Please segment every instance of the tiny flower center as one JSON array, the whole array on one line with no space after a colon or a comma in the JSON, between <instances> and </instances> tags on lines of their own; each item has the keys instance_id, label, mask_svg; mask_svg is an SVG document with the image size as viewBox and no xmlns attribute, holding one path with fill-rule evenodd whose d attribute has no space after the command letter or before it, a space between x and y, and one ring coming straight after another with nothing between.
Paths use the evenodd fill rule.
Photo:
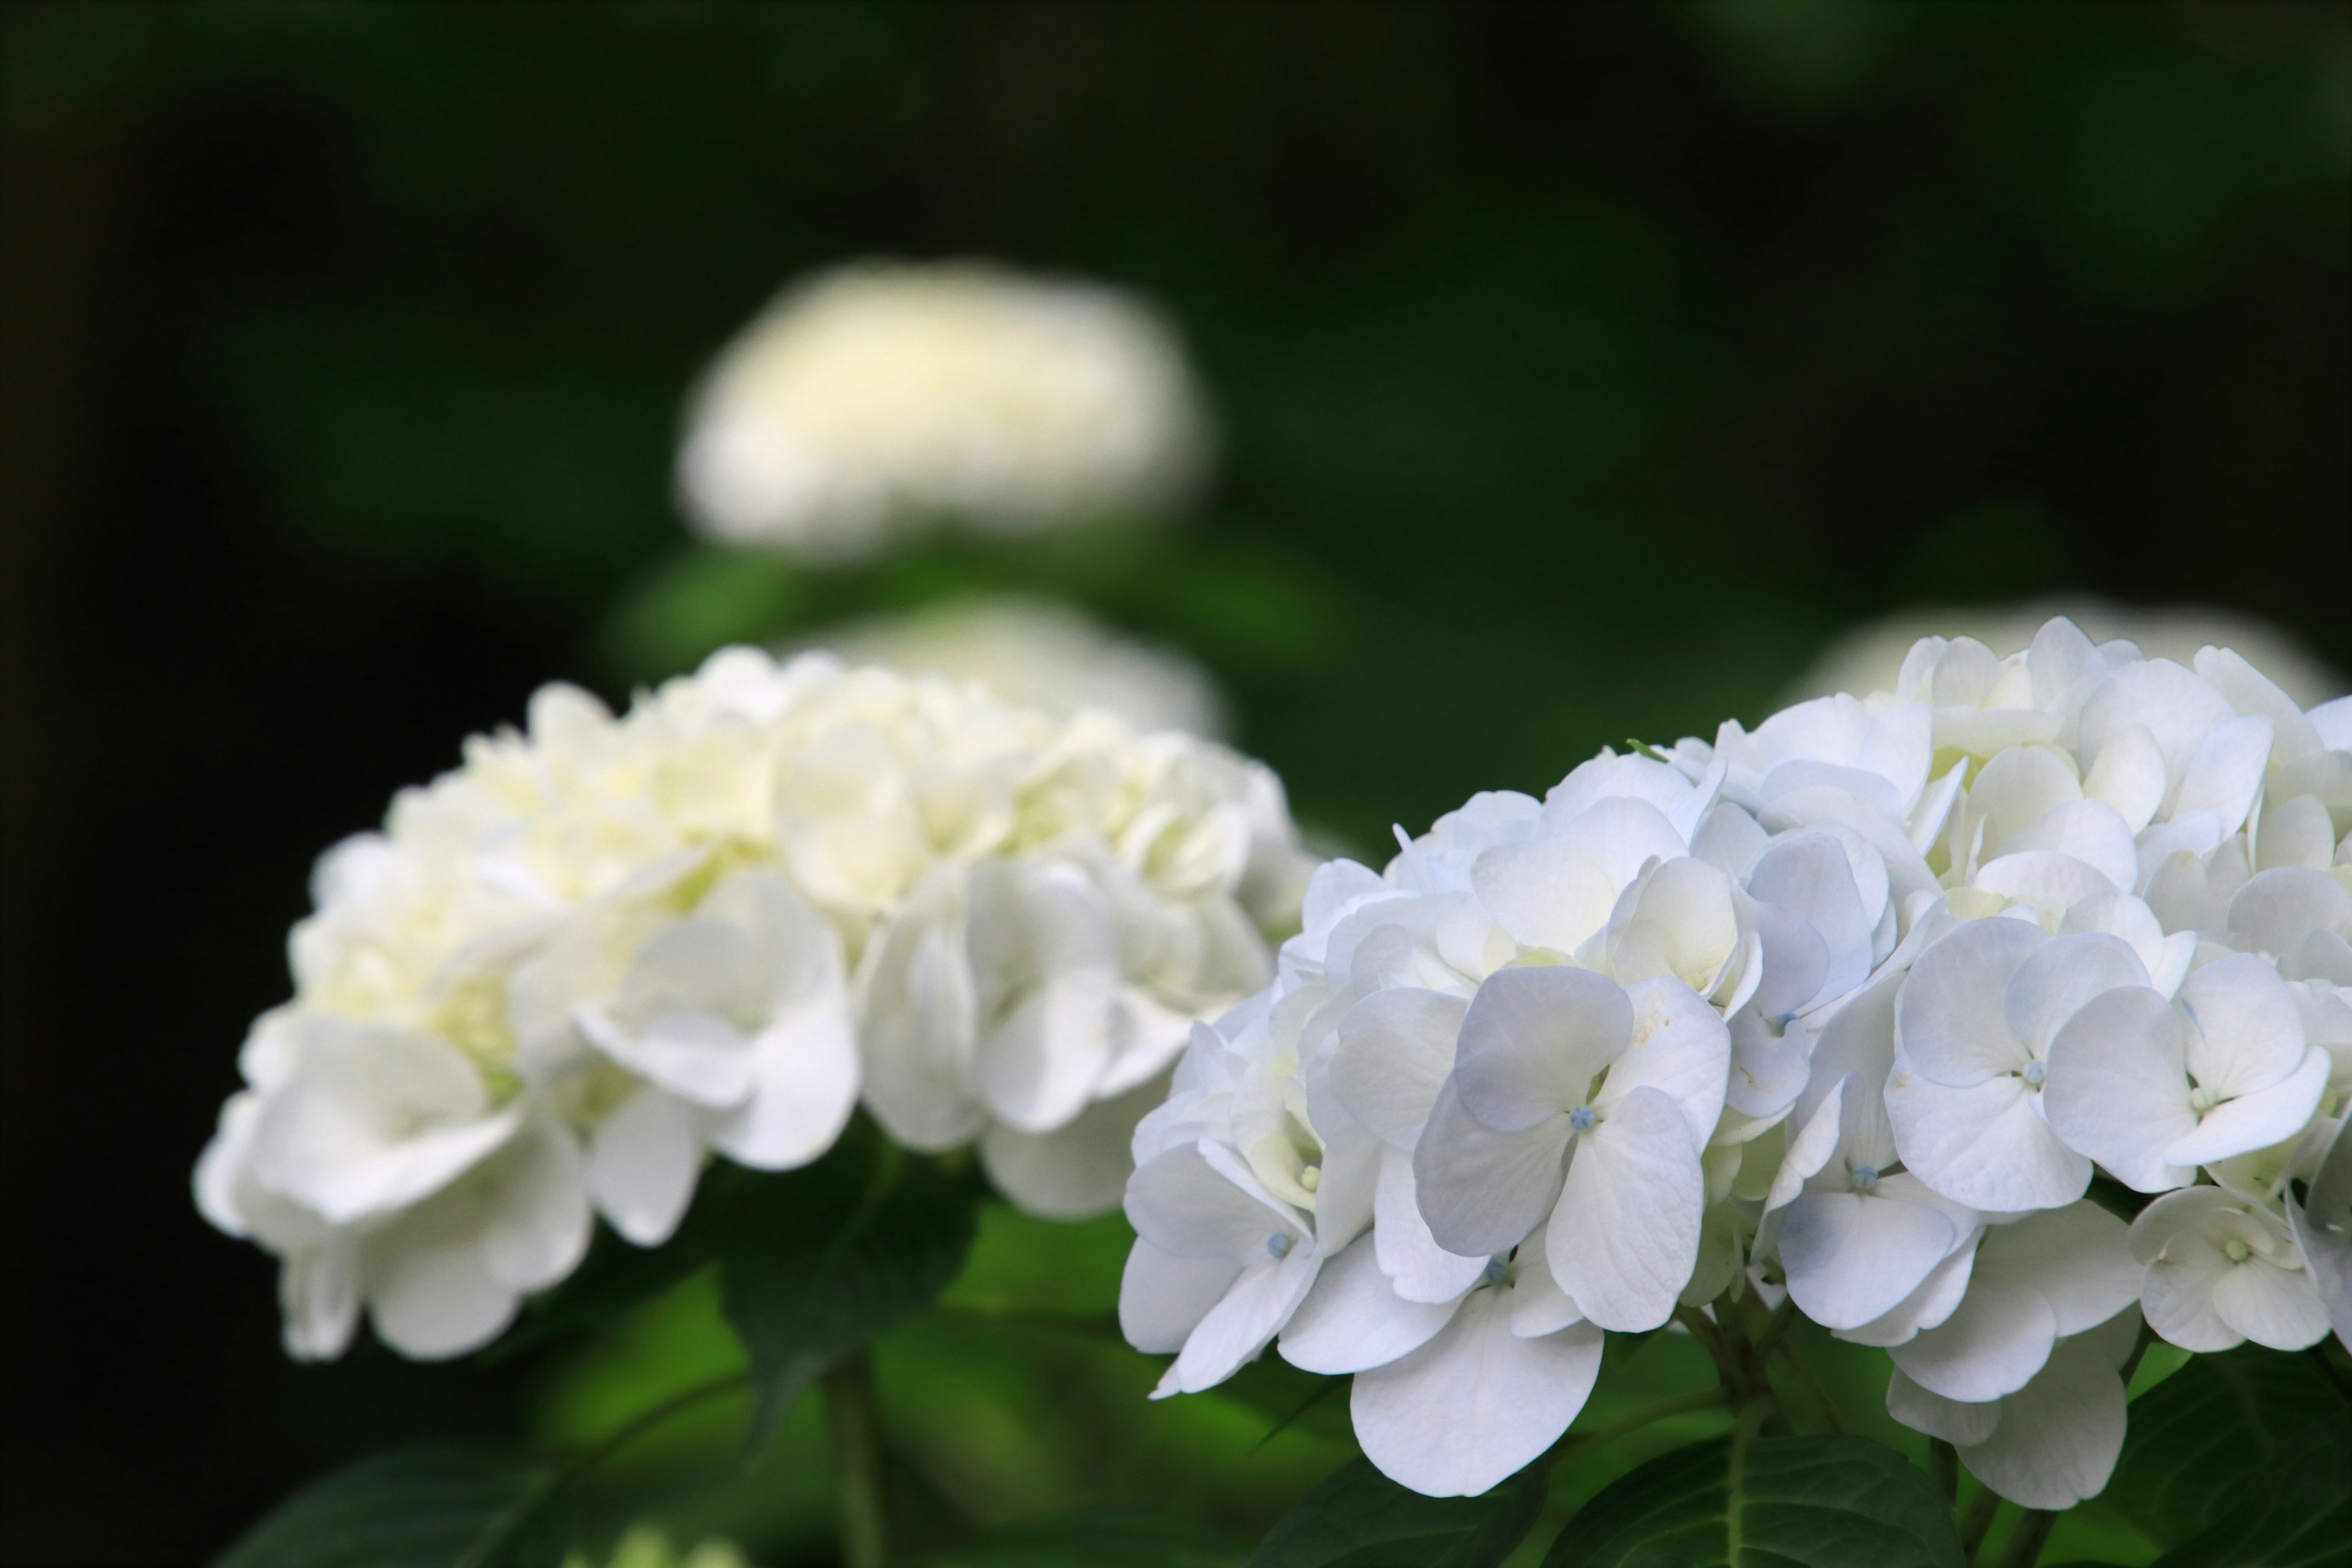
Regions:
<instances>
[{"instance_id":1,"label":"tiny flower center","mask_svg":"<svg viewBox=\"0 0 2352 1568\"><path fill-rule=\"evenodd\" d=\"M1874 1190L1880 1177L1879 1168L1869 1163L1852 1167L1851 1180L1853 1189L1858 1192L1867 1194Z\"/></svg>"},{"instance_id":2,"label":"tiny flower center","mask_svg":"<svg viewBox=\"0 0 2352 1568\"><path fill-rule=\"evenodd\" d=\"M1308 1165L1302 1169L1298 1179L1300 1186L1308 1193L1316 1193L1319 1188L1319 1166Z\"/></svg>"},{"instance_id":3,"label":"tiny flower center","mask_svg":"<svg viewBox=\"0 0 2352 1568\"><path fill-rule=\"evenodd\" d=\"M2223 1252L2231 1263L2242 1263L2250 1257L2250 1249L2246 1242L2233 1237L2224 1244Z\"/></svg>"},{"instance_id":4,"label":"tiny flower center","mask_svg":"<svg viewBox=\"0 0 2352 1568\"><path fill-rule=\"evenodd\" d=\"M2042 1085L2046 1073L2045 1064L2037 1058L2029 1061L2022 1071L2022 1077L2028 1087L2038 1088Z\"/></svg>"},{"instance_id":5,"label":"tiny flower center","mask_svg":"<svg viewBox=\"0 0 2352 1568\"><path fill-rule=\"evenodd\" d=\"M2214 1108L2220 1101L2220 1097L2212 1089L2198 1086L2189 1096L2189 1105L2193 1112L2200 1117Z\"/></svg>"},{"instance_id":6,"label":"tiny flower center","mask_svg":"<svg viewBox=\"0 0 2352 1568\"><path fill-rule=\"evenodd\" d=\"M1579 1131L1589 1131L1595 1124L1595 1116L1590 1105L1579 1105L1569 1113L1569 1120L1572 1128Z\"/></svg>"},{"instance_id":7,"label":"tiny flower center","mask_svg":"<svg viewBox=\"0 0 2352 1568\"><path fill-rule=\"evenodd\" d=\"M1509 1279L1509 1260L1507 1255L1499 1253L1490 1257L1482 1272L1483 1282L1491 1286L1501 1286Z\"/></svg>"}]
</instances>

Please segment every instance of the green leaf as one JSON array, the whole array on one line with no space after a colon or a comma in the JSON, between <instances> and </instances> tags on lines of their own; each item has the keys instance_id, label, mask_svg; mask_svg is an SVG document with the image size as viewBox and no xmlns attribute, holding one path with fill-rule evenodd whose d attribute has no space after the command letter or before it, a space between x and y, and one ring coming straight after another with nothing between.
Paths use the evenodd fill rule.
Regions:
<instances>
[{"instance_id":1,"label":"green leaf","mask_svg":"<svg viewBox=\"0 0 2352 1568\"><path fill-rule=\"evenodd\" d=\"M2207 1530L2159 1558L2154 1568L2344 1568L2352 1563L2352 1410L2345 1410L2284 1444Z\"/></svg>"},{"instance_id":2,"label":"green leaf","mask_svg":"<svg viewBox=\"0 0 2352 1568\"><path fill-rule=\"evenodd\" d=\"M508 1446L479 1442L441 1442L372 1456L302 1487L217 1558L215 1568L545 1568L559 1562L565 1548L556 1469L546 1458Z\"/></svg>"},{"instance_id":3,"label":"green leaf","mask_svg":"<svg viewBox=\"0 0 2352 1568\"><path fill-rule=\"evenodd\" d=\"M1820 1436L1743 1440L1737 1433L1668 1453L1635 1469L1601 1492L1568 1525L1544 1561L1549 1568L1964 1568L1946 1500L1927 1478L1887 1447L1856 1436Z\"/></svg>"},{"instance_id":4,"label":"green leaf","mask_svg":"<svg viewBox=\"0 0 2352 1568\"><path fill-rule=\"evenodd\" d=\"M1002 1532L972 1546L929 1560L940 1568L1243 1568L1247 1548L1192 1521L1153 1516L1117 1513L1087 1513L1042 1521Z\"/></svg>"},{"instance_id":5,"label":"green leaf","mask_svg":"<svg viewBox=\"0 0 2352 1568\"><path fill-rule=\"evenodd\" d=\"M2207 1528L2225 1510L2241 1483L2264 1468L2282 1442L2339 1409L2342 1402L2326 1380L2303 1356L2247 1345L2224 1353L2199 1355L2131 1405L2126 1439L2107 1498L2162 1546L2177 1545Z\"/></svg>"},{"instance_id":6,"label":"green leaf","mask_svg":"<svg viewBox=\"0 0 2352 1568\"><path fill-rule=\"evenodd\" d=\"M740 1205L730 1217L722 1251L722 1306L749 1353L755 1394L749 1438L754 1448L763 1445L798 1393L837 1361L941 1293L961 1266L975 1234L979 1184L876 1138L848 1137L819 1163L768 1185L767 1201Z\"/></svg>"},{"instance_id":7,"label":"green leaf","mask_svg":"<svg viewBox=\"0 0 2352 1568\"><path fill-rule=\"evenodd\" d=\"M1531 1528L1543 1505L1545 1487L1542 1467L1533 1466L1480 1497L1444 1499L1423 1497L1388 1479L1365 1459L1346 1466L1307 1494L1270 1531L1249 1560L1249 1568L1490 1568L1503 1560Z\"/></svg>"}]
</instances>

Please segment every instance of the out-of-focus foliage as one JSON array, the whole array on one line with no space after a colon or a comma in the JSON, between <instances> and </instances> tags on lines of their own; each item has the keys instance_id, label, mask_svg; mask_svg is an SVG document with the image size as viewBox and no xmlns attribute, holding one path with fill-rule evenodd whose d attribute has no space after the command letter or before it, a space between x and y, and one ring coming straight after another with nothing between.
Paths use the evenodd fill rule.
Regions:
<instances>
[{"instance_id":1,"label":"out-of-focus foliage","mask_svg":"<svg viewBox=\"0 0 2352 1568\"><path fill-rule=\"evenodd\" d=\"M242 1021L283 990L275 951L309 856L551 675L620 691L717 646L980 593L1052 593L1200 658L1234 700L1237 742L1279 768L1301 816L1370 849L1482 785L1541 789L1601 743L1759 714L1841 628L1908 603L1966 606L2082 592L2128 604L2204 601L2276 621L2338 669L2352 664L2352 18L2340 5L1717 3L1669 6L644 5L14 6L0 16L0 90L12 453L79 452L76 484L11 500L10 525L47 542L11 568L39 712L22 755L57 759L9 935L11 1090L55 1121L4 1139L12 1191L89 1160L60 1105L99 1103L128 1054L160 1058L119 1172L97 1178L79 1230L37 1218L10 1319L9 1559L178 1560L210 1550L303 1475L396 1437L529 1415L539 1440L577 1442L743 1362L707 1273L568 1349L422 1378L380 1361L296 1374L277 1360L266 1283L193 1227L181 1185ZM830 573L688 542L671 492L685 395L708 360L789 277L868 254L992 258L1139 289L1180 326L1216 409L1222 469L1189 521L993 551L961 543ZM1124 1222L1048 1228L990 1207L962 1281L881 1342L878 1372L910 1546L1075 1509L1182 1514L1249 1539L1353 1452L1342 1412L1276 1363L1207 1396L1148 1405L1155 1370L1109 1330ZM657 1512L678 1541L726 1534L763 1562L824 1551L830 1498L808 1401L744 1468L738 1399L685 1415L615 1458L595 1539ZM89 1033L121 889L168 858L152 982ZM1693 1346L1659 1334L1611 1371L1587 1424L1708 1383ZM1562 1471L1552 1523L1653 1454L1727 1425L1691 1413ZM1896 1442L1864 1361L1826 1339L1799 1346L1850 1429ZM2157 1543L2104 1502L2070 1516L2048 1555L2147 1562Z\"/></svg>"}]
</instances>

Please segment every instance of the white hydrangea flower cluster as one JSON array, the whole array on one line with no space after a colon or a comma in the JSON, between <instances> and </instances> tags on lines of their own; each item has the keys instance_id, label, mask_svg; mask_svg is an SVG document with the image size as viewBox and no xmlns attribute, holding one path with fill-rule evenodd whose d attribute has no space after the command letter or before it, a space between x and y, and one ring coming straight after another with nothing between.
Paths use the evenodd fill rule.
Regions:
<instances>
[{"instance_id":1,"label":"white hydrangea flower cluster","mask_svg":"<svg viewBox=\"0 0 2352 1568\"><path fill-rule=\"evenodd\" d=\"M2303 711L2238 656L2209 647L2187 668L2053 620L2009 658L1970 640L1919 642L1893 692L1826 697L1664 752L1595 757L1538 800L1481 794L1375 871L1340 860L1317 871L1272 987L1193 1033L1168 1102L1138 1126L1126 1209L1139 1235L1123 1283L1121 1321L1138 1348L1176 1354L1160 1394L1208 1388L1269 1345L1308 1371L1353 1374L1351 1414L1366 1454L1392 1479L1431 1495L1477 1493L1538 1457L1567 1430L1596 1381L1604 1330L1643 1331L1752 1289L1893 1358L1892 1414L1950 1443L1995 1491L2032 1507L2064 1508L2104 1487L2124 1436L2123 1366L2146 1322L2189 1350L2313 1344L2329 1323L2298 1243L2289 1191L2334 1138L2352 1075L2352 699ZM2086 1196L2095 1172L2154 1200L2130 1224Z\"/></svg>"},{"instance_id":2,"label":"white hydrangea flower cluster","mask_svg":"<svg viewBox=\"0 0 2352 1568\"><path fill-rule=\"evenodd\" d=\"M1206 409L1173 328L1137 298L1100 284L1023 275L983 263L867 263L845 266L789 288L720 355L696 395L678 463L679 496L693 524L717 540L783 548L814 560L849 561L877 553L905 524L944 514L982 532L1016 536L1107 510L1166 507L1202 473L1210 443Z\"/></svg>"},{"instance_id":3,"label":"white hydrangea flower cluster","mask_svg":"<svg viewBox=\"0 0 2352 1568\"><path fill-rule=\"evenodd\" d=\"M396 798L384 830L345 840L319 863L315 910L291 935L295 999L260 1018L241 1057L244 1078L195 1173L198 1203L213 1223L280 1255L288 1348L309 1359L340 1353L363 1304L383 1339L412 1356L449 1356L488 1342L511 1320L520 1296L562 1279L582 1258L595 1211L635 1244L658 1245L677 1227L711 1152L761 1170L802 1166L829 1149L860 1101L894 1139L925 1152L976 1143L992 1177L1013 1199L1045 1215L1082 1214L1117 1202L1134 1122L1154 1102L1192 1023L1269 981L1272 942L1292 928L1306 866L1276 780L1265 768L1190 735L1139 732L1100 712L1066 720L1004 704L977 687L732 648L614 716L584 691L552 684L533 697L527 731L471 740L461 769Z\"/></svg>"}]
</instances>

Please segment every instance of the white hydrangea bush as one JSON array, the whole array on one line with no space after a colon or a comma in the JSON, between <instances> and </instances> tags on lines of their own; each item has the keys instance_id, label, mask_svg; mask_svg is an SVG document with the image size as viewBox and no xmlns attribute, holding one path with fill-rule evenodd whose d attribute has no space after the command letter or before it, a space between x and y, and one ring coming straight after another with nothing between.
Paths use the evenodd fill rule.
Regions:
<instances>
[{"instance_id":1,"label":"white hydrangea bush","mask_svg":"<svg viewBox=\"0 0 2352 1568\"><path fill-rule=\"evenodd\" d=\"M1969 639L1917 642L1892 690L1800 702L1755 728L1583 763L1544 797L1480 794L1375 870L1342 860L1317 870L1271 985L1193 1032L1166 1102L1138 1125L1125 1208L1137 1232L1119 1308L1131 1343L1172 1356L1160 1394L1207 1389L1268 1348L1307 1371L1353 1374L1350 1413L1365 1454L1393 1480L1433 1496L1484 1492L1552 1447L1593 1390L1606 1332L1706 1324L1750 1290L1893 1359L1887 1408L1902 1423L1949 1443L1992 1491L2032 1509L2063 1509L2104 1488L2125 1436L2124 1369L2147 1328L2188 1351L2309 1346L2352 1320L2341 1237L2295 1203L2336 1137L2352 1081L2352 698L2303 710L2237 654L2208 647L2187 668L2053 620L2006 658Z\"/></svg>"},{"instance_id":2,"label":"white hydrangea bush","mask_svg":"<svg viewBox=\"0 0 2352 1568\"><path fill-rule=\"evenodd\" d=\"M678 495L688 520L706 536L835 563L876 556L912 526L940 518L984 536L1020 537L1112 511L1164 510L1181 499L1205 471L1211 441L1206 404L1172 325L1137 296L1096 282L1024 274L982 262L908 263L870 260L843 266L790 286L716 360L694 397L677 463Z\"/></svg>"},{"instance_id":3,"label":"white hydrangea bush","mask_svg":"<svg viewBox=\"0 0 2352 1568\"><path fill-rule=\"evenodd\" d=\"M1142 733L1101 711L1063 718L1005 704L976 686L736 648L614 714L577 688L547 686L530 702L528 729L471 740L461 769L396 797L385 826L329 850L315 874L316 910L291 934L295 997L257 1022L194 1187L208 1219L279 1256L287 1347L304 1359L339 1355L364 1308L381 1339L413 1357L448 1357L495 1339L528 1294L561 1281L583 1258L596 1215L643 1247L674 1232L712 1155L765 1171L805 1166L831 1148L859 1105L907 1149L935 1152L973 1145L1000 1191L1034 1213L1076 1216L1118 1202L1131 1134L1198 1017L1223 1011L1273 979L1272 943L1293 928L1306 868L1277 780L1259 763L1180 732Z\"/></svg>"}]
</instances>

